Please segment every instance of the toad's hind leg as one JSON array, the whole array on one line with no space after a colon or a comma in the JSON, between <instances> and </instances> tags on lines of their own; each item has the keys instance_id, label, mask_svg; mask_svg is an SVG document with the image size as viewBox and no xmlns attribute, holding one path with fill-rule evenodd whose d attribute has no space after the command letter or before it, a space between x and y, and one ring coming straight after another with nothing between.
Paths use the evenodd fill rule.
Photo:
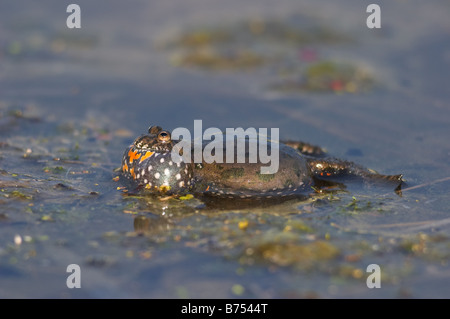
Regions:
<instances>
[{"instance_id":1,"label":"toad's hind leg","mask_svg":"<svg viewBox=\"0 0 450 319\"><path fill-rule=\"evenodd\" d=\"M320 179L324 179L336 177L359 177L369 182L395 183L399 188L403 181L403 175L388 175L380 174L372 170L367 169L350 161L346 161L334 158L321 159L315 158L306 158L310 166L311 172L314 176Z\"/></svg>"}]
</instances>

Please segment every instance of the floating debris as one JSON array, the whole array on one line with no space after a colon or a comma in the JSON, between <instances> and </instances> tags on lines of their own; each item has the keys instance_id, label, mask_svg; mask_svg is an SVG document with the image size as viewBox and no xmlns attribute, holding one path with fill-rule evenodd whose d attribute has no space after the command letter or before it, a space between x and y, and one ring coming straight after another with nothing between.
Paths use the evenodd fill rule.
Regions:
<instances>
[{"instance_id":1,"label":"floating debris","mask_svg":"<svg viewBox=\"0 0 450 319\"><path fill-rule=\"evenodd\" d=\"M14 237L14 243L18 246L22 244L22 237L20 235L16 234Z\"/></svg>"},{"instance_id":2,"label":"floating debris","mask_svg":"<svg viewBox=\"0 0 450 319\"><path fill-rule=\"evenodd\" d=\"M181 55L172 57L171 61L175 66L188 67L196 67L204 69L217 70L238 70L257 68L265 63L265 58L251 51L244 50L233 52L225 53L210 49L206 49L204 50L198 50Z\"/></svg>"},{"instance_id":3,"label":"floating debris","mask_svg":"<svg viewBox=\"0 0 450 319\"><path fill-rule=\"evenodd\" d=\"M289 59L293 51L314 44L333 44L351 42L350 38L335 31L334 29L307 23L298 23L298 21L305 21L304 17L296 17L282 21L255 19L239 22L229 26L196 28L178 35L170 39L166 39L160 47L169 52L170 60L174 66L212 70L232 70L239 71L259 68L270 65L276 64L280 61ZM303 59L309 60L314 56L306 54L313 51L304 50Z\"/></svg>"},{"instance_id":4,"label":"floating debris","mask_svg":"<svg viewBox=\"0 0 450 319\"><path fill-rule=\"evenodd\" d=\"M340 63L329 61L321 61L308 66L301 70L297 71L297 75L289 74L278 84L273 85L271 88L277 91L290 93L301 92L343 93L356 93L368 91L374 84L374 78L368 71L354 65L346 63Z\"/></svg>"},{"instance_id":5,"label":"floating debris","mask_svg":"<svg viewBox=\"0 0 450 319\"><path fill-rule=\"evenodd\" d=\"M321 263L332 260L338 256L341 251L334 245L327 241L318 240L313 242L301 244L302 243L277 243L275 242L262 244L253 248L254 252L253 256L272 263L279 266L293 266L296 268L305 269L311 269Z\"/></svg>"}]
</instances>

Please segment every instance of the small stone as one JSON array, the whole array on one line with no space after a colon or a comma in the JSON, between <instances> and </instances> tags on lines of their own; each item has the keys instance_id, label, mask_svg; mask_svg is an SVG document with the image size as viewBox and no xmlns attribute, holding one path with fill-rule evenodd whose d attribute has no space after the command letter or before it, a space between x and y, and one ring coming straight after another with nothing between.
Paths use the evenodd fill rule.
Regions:
<instances>
[{"instance_id":1,"label":"small stone","mask_svg":"<svg viewBox=\"0 0 450 319\"><path fill-rule=\"evenodd\" d=\"M21 245L22 241L22 237L21 236L17 234L18 235L15 235L14 239L14 243L17 245Z\"/></svg>"}]
</instances>

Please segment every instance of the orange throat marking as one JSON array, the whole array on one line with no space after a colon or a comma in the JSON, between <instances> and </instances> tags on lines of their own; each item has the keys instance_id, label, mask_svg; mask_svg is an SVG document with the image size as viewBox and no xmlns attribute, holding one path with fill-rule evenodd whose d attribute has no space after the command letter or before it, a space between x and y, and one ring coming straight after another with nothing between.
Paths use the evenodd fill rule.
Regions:
<instances>
[{"instance_id":1,"label":"orange throat marking","mask_svg":"<svg viewBox=\"0 0 450 319\"><path fill-rule=\"evenodd\" d=\"M140 158L141 154L138 154L138 151L133 151L130 149L128 153L129 161L130 164L132 164L135 159L136 159L136 160Z\"/></svg>"},{"instance_id":2,"label":"orange throat marking","mask_svg":"<svg viewBox=\"0 0 450 319\"><path fill-rule=\"evenodd\" d=\"M155 153L153 152L147 151L144 156L142 156L139 163L140 163L146 159L150 157Z\"/></svg>"}]
</instances>

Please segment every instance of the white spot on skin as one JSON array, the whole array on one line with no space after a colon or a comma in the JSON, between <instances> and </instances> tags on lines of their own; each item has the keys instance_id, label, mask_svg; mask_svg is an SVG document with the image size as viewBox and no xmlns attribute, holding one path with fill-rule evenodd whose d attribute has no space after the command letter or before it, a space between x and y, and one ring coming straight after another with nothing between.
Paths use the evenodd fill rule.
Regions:
<instances>
[{"instance_id":1,"label":"white spot on skin","mask_svg":"<svg viewBox=\"0 0 450 319\"><path fill-rule=\"evenodd\" d=\"M180 163L176 163L177 167L181 167L181 164Z\"/></svg>"},{"instance_id":2,"label":"white spot on skin","mask_svg":"<svg viewBox=\"0 0 450 319\"><path fill-rule=\"evenodd\" d=\"M170 176L170 172L168 168L167 167L164 171L164 173L166 176Z\"/></svg>"},{"instance_id":3,"label":"white spot on skin","mask_svg":"<svg viewBox=\"0 0 450 319\"><path fill-rule=\"evenodd\" d=\"M148 180L146 179L144 179L144 184L147 184L148 182Z\"/></svg>"},{"instance_id":4,"label":"white spot on skin","mask_svg":"<svg viewBox=\"0 0 450 319\"><path fill-rule=\"evenodd\" d=\"M186 167L184 171L186 175L187 173L188 175L188 171Z\"/></svg>"},{"instance_id":5,"label":"white spot on skin","mask_svg":"<svg viewBox=\"0 0 450 319\"><path fill-rule=\"evenodd\" d=\"M148 165L148 171L150 172L152 169L153 168L151 164L149 167Z\"/></svg>"},{"instance_id":6,"label":"white spot on skin","mask_svg":"<svg viewBox=\"0 0 450 319\"><path fill-rule=\"evenodd\" d=\"M169 165L172 166L173 164L172 160L171 162L170 160Z\"/></svg>"},{"instance_id":7,"label":"white spot on skin","mask_svg":"<svg viewBox=\"0 0 450 319\"><path fill-rule=\"evenodd\" d=\"M140 174L137 174L136 178L139 179L140 178Z\"/></svg>"},{"instance_id":8,"label":"white spot on skin","mask_svg":"<svg viewBox=\"0 0 450 319\"><path fill-rule=\"evenodd\" d=\"M161 158L160 162L163 163L165 161L164 158Z\"/></svg>"},{"instance_id":9,"label":"white spot on skin","mask_svg":"<svg viewBox=\"0 0 450 319\"><path fill-rule=\"evenodd\" d=\"M177 180L180 180L181 179L181 175L178 173L179 174L175 174L177 175L175 176Z\"/></svg>"},{"instance_id":10,"label":"white spot on skin","mask_svg":"<svg viewBox=\"0 0 450 319\"><path fill-rule=\"evenodd\" d=\"M184 181L180 181L182 182L179 182L179 186L181 187L184 187Z\"/></svg>"},{"instance_id":11,"label":"white spot on skin","mask_svg":"<svg viewBox=\"0 0 450 319\"><path fill-rule=\"evenodd\" d=\"M156 172L158 173L154 173L156 174L154 175L156 179L159 179L160 177L160 173Z\"/></svg>"}]
</instances>

